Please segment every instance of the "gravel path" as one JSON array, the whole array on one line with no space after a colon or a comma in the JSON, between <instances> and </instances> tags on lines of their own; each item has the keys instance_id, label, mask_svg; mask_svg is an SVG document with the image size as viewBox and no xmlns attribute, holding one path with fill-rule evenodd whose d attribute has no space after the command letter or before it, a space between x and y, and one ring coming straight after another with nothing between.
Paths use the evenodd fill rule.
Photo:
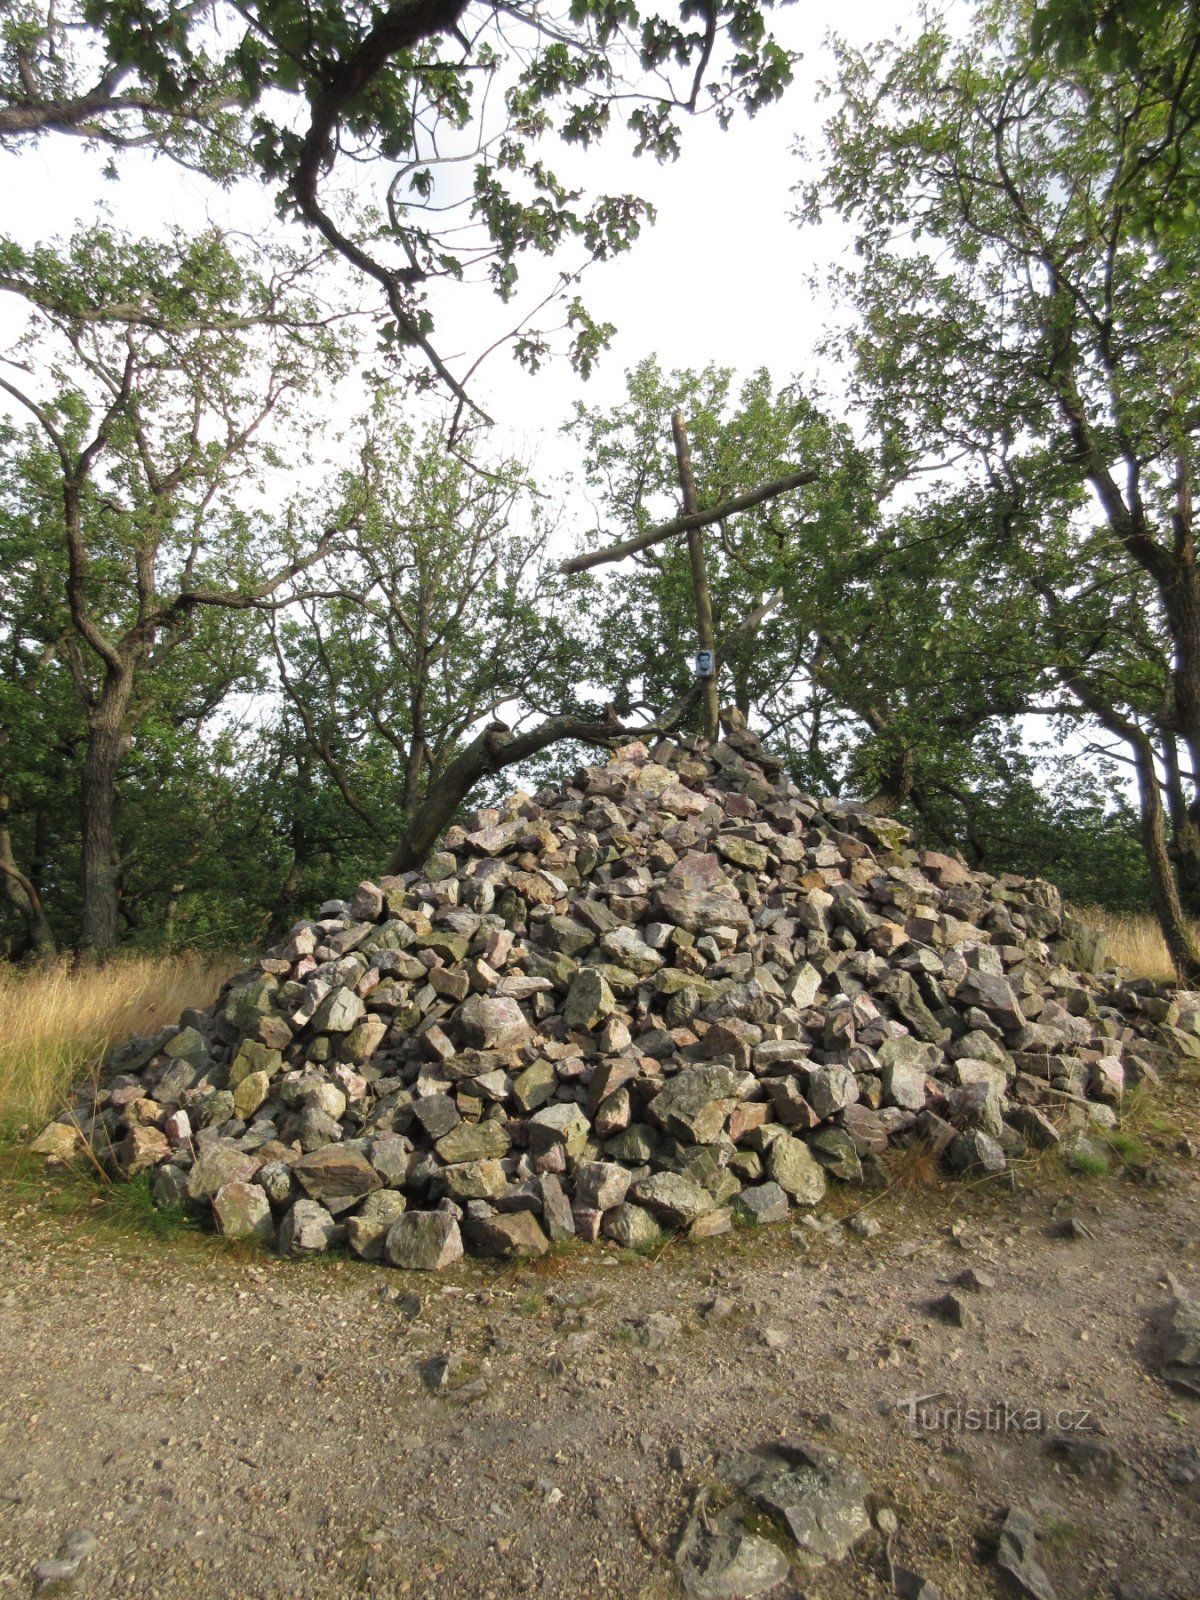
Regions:
<instances>
[{"instance_id":1,"label":"gravel path","mask_svg":"<svg viewBox=\"0 0 1200 1600\"><path fill-rule=\"evenodd\" d=\"M1090 1180L1069 1190L1001 1197L959 1186L871 1207L883 1230L870 1241L785 1227L670 1248L655 1262L591 1250L512 1270L469 1264L435 1281L347 1261L312 1265L231 1255L210 1239L173 1246L60 1222L0 1200L0 1593L29 1594L34 1563L52 1557L71 1530L89 1530L97 1546L71 1589L81 1595L228 1597L606 1597L659 1600L680 1594L670 1555L689 1506L722 1450L807 1434L857 1462L900 1524L889 1554L963 1599L1005 1593L988 1559L987 1534L1014 1501L1033 1512L1059 1600L1200 1596L1200 1403L1167 1389L1153 1374L1154 1321L1169 1297L1166 1272L1200 1294L1196 1179L1188 1168L1158 1189ZM1004 1405L1087 1417L1083 1450L1064 1460L1040 1431L971 1431L955 1407ZM778 1592L837 1600L887 1594L885 1538L875 1531L842 1566ZM942 1427L909 1430L903 1398L938 1392ZM969 1311L968 1327L950 1325L927 1306L953 1288ZM1064 1192L1089 1234L1066 1239L1052 1209ZM954 1288L969 1267L983 1275L980 1290Z\"/></svg>"}]
</instances>

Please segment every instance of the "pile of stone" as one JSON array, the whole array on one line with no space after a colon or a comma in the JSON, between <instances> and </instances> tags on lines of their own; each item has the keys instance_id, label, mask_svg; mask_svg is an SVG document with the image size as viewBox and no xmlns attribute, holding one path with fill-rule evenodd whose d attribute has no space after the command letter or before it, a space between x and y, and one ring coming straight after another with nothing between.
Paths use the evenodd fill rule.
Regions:
<instances>
[{"instance_id":1,"label":"pile of stone","mask_svg":"<svg viewBox=\"0 0 1200 1600\"><path fill-rule=\"evenodd\" d=\"M360 885L350 901L332 901L225 989L213 1007L112 1053L99 1082L35 1142L47 1155L69 1158L85 1138L101 1161L127 1177L149 1170L155 1201L211 1210L223 1233L256 1236L291 1254L347 1243L357 1254L411 1268L442 1269L469 1248L484 1254L540 1252L569 1237L647 1248L667 1229L707 1236L743 1220L768 1224L821 1203L829 1181L853 1184L893 1146L920 1140L960 1172L1002 1174L1015 1155L1114 1125L1124 1092L1179 1051L1200 1052L1198 999L1097 978L1098 937L1066 916L1056 889L1043 882L970 873L958 859L914 848L905 828L857 807L800 793L734 718L720 743L631 744L559 789L518 795L452 829L421 871Z\"/></svg>"}]
</instances>

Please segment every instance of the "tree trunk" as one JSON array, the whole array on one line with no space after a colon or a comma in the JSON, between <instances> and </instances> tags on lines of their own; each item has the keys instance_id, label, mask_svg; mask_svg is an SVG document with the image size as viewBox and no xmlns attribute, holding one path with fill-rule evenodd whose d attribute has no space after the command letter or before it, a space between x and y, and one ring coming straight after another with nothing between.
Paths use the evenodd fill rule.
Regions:
<instances>
[{"instance_id":1,"label":"tree trunk","mask_svg":"<svg viewBox=\"0 0 1200 1600\"><path fill-rule=\"evenodd\" d=\"M708 653L711 674L700 680L704 738L714 743L719 736L719 700L714 626L702 531L697 527L688 528L687 536L696 618L698 650ZM685 420L681 412L675 412L671 420L685 515L694 515L700 511L694 479Z\"/></svg>"},{"instance_id":2,"label":"tree trunk","mask_svg":"<svg viewBox=\"0 0 1200 1600\"><path fill-rule=\"evenodd\" d=\"M56 942L45 916L39 894L32 880L20 871L15 862L8 823L9 799L8 794L0 794L0 874L3 878L8 900L21 918L25 931L27 947L38 961L53 961L57 954Z\"/></svg>"},{"instance_id":3,"label":"tree trunk","mask_svg":"<svg viewBox=\"0 0 1200 1600\"><path fill-rule=\"evenodd\" d=\"M309 847L309 841L303 818L295 808L290 823L290 836L292 851L292 860L271 912L266 932L267 944L273 944L282 941L298 919ZM297 759L296 789L299 794L308 794L310 787L310 767L308 761Z\"/></svg>"},{"instance_id":4,"label":"tree trunk","mask_svg":"<svg viewBox=\"0 0 1200 1600\"><path fill-rule=\"evenodd\" d=\"M1180 983L1191 988L1200 980L1200 946L1187 923L1169 856L1161 793L1156 772L1150 740L1138 730L1136 737L1130 739L1136 762L1142 842L1149 870L1152 900L1155 912Z\"/></svg>"},{"instance_id":5,"label":"tree trunk","mask_svg":"<svg viewBox=\"0 0 1200 1600\"><path fill-rule=\"evenodd\" d=\"M110 671L99 699L90 712L83 778L82 865L82 900L79 947L82 958L102 957L117 945L119 910L119 880L116 830L117 780L129 746L127 716L133 683L132 669L119 674Z\"/></svg>"}]
</instances>

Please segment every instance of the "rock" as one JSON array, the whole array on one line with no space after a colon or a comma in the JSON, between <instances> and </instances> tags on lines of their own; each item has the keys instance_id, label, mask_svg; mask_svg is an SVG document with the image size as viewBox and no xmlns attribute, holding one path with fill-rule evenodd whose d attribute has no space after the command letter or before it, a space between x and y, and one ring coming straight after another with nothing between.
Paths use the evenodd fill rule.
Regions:
<instances>
[{"instance_id":1,"label":"rock","mask_svg":"<svg viewBox=\"0 0 1200 1600\"><path fill-rule=\"evenodd\" d=\"M930 1302L929 1310L942 1321L960 1328L970 1328L978 1325L978 1319L961 1297L952 1293L948 1293Z\"/></svg>"},{"instance_id":2,"label":"rock","mask_svg":"<svg viewBox=\"0 0 1200 1600\"><path fill-rule=\"evenodd\" d=\"M363 1016L365 1009L364 1001L350 988L340 987L333 990L322 1002L313 1016L310 1026L313 1034L348 1034Z\"/></svg>"},{"instance_id":3,"label":"rock","mask_svg":"<svg viewBox=\"0 0 1200 1600\"><path fill-rule=\"evenodd\" d=\"M816 1206L824 1196L827 1186L823 1170L806 1145L796 1138L786 1135L772 1142L767 1159L767 1168L770 1179L787 1193L797 1205Z\"/></svg>"},{"instance_id":4,"label":"rock","mask_svg":"<svg viewBox=\"0 0 1200 1600\"><path fill-rule=\"evenodd\" d=\"M776 1544L749 1530L737 1508L727 1508L714 1518L696 1513L688 1520L674 1559L681 1583L690 1600L750 1600L775 1588L787 1578L791 1569L787 1556Z\"/></svg>"},{"instance_id":5,"label":"rock","mask_svg":"<svg viewBox=\"0 0 1200 1600\"><path fill-rule=\"evenodd\" d=\"M464 1224L467 1239L477 1253L489 1257L542 1256L550 1249L550 1243L537 1220L530 1211L517 1211L511 1213L476 1219Z\"/></svg>"},{"instance_id":6,"label":"rock","mask_svg":"<svg viewBox=\"0 0 1200 1600\"><path fill-rule=\"evenodd\" d=\"M381 1179L365 1156L359 1151L335 1145L326 1147L300 1157L291 1169L309 1197L327 1203L356 1199L381 1186Z\"/></svg>"},{"instance_id":7,"label":"rock","mask_svg":"<svg viewBox=\"0 0 1200 1600\"><path fill-rule=\"evenodd\" d=\"M172 1163L167 1163L153 1169L150 1180L150 1190L152 1203L157 1210L170 1211L185 1205L189 1198L188 1191L189 1174L187 1170Z\"/></svg>"},{"instance_id":8,"label":"rock","mask_svg":"<svg viewBox=\"0 0 1200 1600\"><path fill-rule=\"evenodd\" d=\"M660 1227L651 1212L636 1204L622 1203L604 1215L600 1232L623 1248L638 1251L649 1249L656 1245L662 1237Z\"/></svg>"},{"instance_id":9,"label":"rock","mask_svg":"<svg viewBox=\"0 0 1200 1600\"><path fill-rule=\"evenodd\" d=\"M165 1134L151 1126L132 1126L124 1139L115 1146L114 1155L121 1172L127 1178L132 1178L168 1160L172 1152L172 1148Z\"/></svg>"},{"instance_id":10,"label":"rock","mask_svg":"<svg viewBox=\"0 0 1200 1600\"><path fill-rule=\"evenodd\" d=\"M892 1569L894 1591L899 1600L943 1600L942 1592L938 1586L914 1571L899 1565L894 1565Z\"/></svg>"},{"instance_id":11,"label":"rock","mask_svg":"<svg viewBox=\"0 0 1200 1600\"><path fill-rule=\"evenodd\" d=\"M1177 1295L1168 1308L1163 1325L1161 1340L1161 1372L1164 1379L1173 1386L1200 1397L1200 1300Z\"/></svg>"},{"instance_id":12,"label":"rock","mask_svg":"<svg viewBox=\"0 0 1200 1600\"><path fill-rule=\"evenodd\" d=\"M86 1153L87 1143L80 1129L74 1125L52 1122L43 1129L29 1145L30 1152L46 1157L49 1162L69 1163Z\"/></svg>"},{"instance_id":13,"label":"rock","mask_svg":"<svg viewBox=\"0 0 1200 1600\"><path fill-rule=\"evenodd\" d=\"M1001 1529L995 1557L996 1564L1030 1600L1056 1600L1056 1593L1046 1573L1037 1560L1037 1545L1035 1524L1028 1512L1014 1506L1010 1508Z\"/></svg>"},{"instance_id":14,"label":"rock","mask_svg":"<svg viewBox=\"0 0 1200 1600\"><path fill-rule=\"evenodd\" d=\"M1095 1480L1114 1486L1123 1482L1128 1476L1128 1463L1115 1447L1103 1439L1078 1432L1048 1438L1045 1446L1047 1454L1064 1465L1077 1477Z\"/></svg>"},{"instance_id":15,"label":"rock","mask_svg":"<svg viewBox=\"0 0 1200 1600\"><path fill-rule=\"evenodd\" d=\"M805 1096L819 1120L823 1120L836 1114L859 1099L858 1084L854 1073L845 1068L836 1066L818 1066L808 1071L805 1086Z\"/></svg>"},{"instance_id":16,"label":"rock","mask_svg":"<svg viewBox=\"0 0 1200 1600\"><path fill-rule=\"evenodd\" d=\"M778 1183L771 1182L743 1189L732 1201L734 1212L746 1221L756 1225L766 1225L788 1221L789 1209L787 1194Z\"/></svg>"},{"instance_id":17,"label":"rock","mask_svg":"<svg viewBox=\"0 0 1200 1600\"><path fill-rule=\"evenodd\" d=\"M967 1173L999 1174L1007 1169L1007 1158L999 1142L984 1131L973 1130L956 1135L949 1147L949 1160L956 1170Z\"/></svg>"},{"instance_id":18,"label":"rock","mask_svg":"<svg viewBox=\"0 0 1200 1600\"><path fill-rule=\"evenodd\" d=\"M923 1110L926 1098L926 1073L922 1067L902 1062L892 1062L884 1065L882 1076L883 1103L915 1111Z\"/></svg>"},{"instance_id":19,"label":"rock","mask_svg":"<svg viewBox=\"0 0 1200 1600\"><path fill-rule=\"evenodd\" d=\"M245 1153L229 1141L219 1141L201 1152L190 1171L187 1182L187 1196L193 1202L210 1201L222 1187L231 1182L249 1182L254 1175L259 1164L255 1158Z\"/></svg>"},{"instance_id":20,"label":"rock","mask_svg":"<svg viewBox=\"0 0 1200 1600\"><path fill-rule=\"evenodd\" d=\"M506 997L489 998L483 995L472 995L455 1011L454 1020L467 1047L483 1050L508 1051L519 1047L529 1038L533 1030L516 1000Z\"/></svg>"},{"instance_id":21,"label":"rock","mask_svg":"<svg viewBox=\"0 0 1200 1600\"><path fill-rule=\"evenodd\" d=\"M384 1253L389 1264L409 1270L432 1271L444 1270L462 1258L464 1251L458 1224L454 1217L443 1211L424 1212L409 1211L394 1221L386 1236Z\"/></svg>"},{"instance_id":22,"label":"rock","mask_svg":"<svg viewBox=\"0 0 1200 1600\"><path fill-rule=\"evenodd\" d=\"M563 1010L563 1021L569 1029L592 1031L615 1011L616 1001L609 983L596 969L584 967L580 970L572 981Z\"/></svg>"},{"instance_id":23,"label":"rock","mask_svg":"<svg viewBox=\"0 0 1200 1600\"><path fill-rule=\"evenodd\" d=\"M235 1116L242 1120L248 1122L266 1101L270 1092L270 1080L265 1072L252 1072L243 1078L234 1090L233 1105Z\"/></svg>"},{"instance_id":24,"label":"rock","mask_svg":"<svg viewBox=\"0 0 1200 1600\"><path fill-rule=\"evenodd\" d=\"M679 1319L668 1313L655 1311L650 1313L635 1324L635 1332L639 1343L652 1350L661 1350L676 1344L682 1331Z\"/></svg>"},{"instance_id":25,"label":"rock","mask_svg":"<svg viewBox=\"0 0 1200 1600\"><path fill-rule=\"evenodd\" d=\"M800 1442L786 1441L764 1447L719 1464L720 1477L760 1509L786 1527L796 1545L794 1560L802 1570L812 1571L832 1561L840 1561L870 1529L871 1523L865 1502L870 1488L859 1469L828 1451Z\"/></svg>"},{"instance_id":26,"label":"rock","mask_svg":"<svg viewBox=\"0 0 1200 1600\"><path fill-rule=\"evenodd\" d=\"M665 1131L683 1141L698 1144L713 1144L719 1140L727 1118L737 1101L738 1076L732 1071L721 1066L699 1066L682 1071L669 1081L650 1102L649 1115Z\"/></svg>"},{"instance_id":27,"label":"rock","mask_svg":"<svg viewBox=\"0 0 1200 1600\"><path fill-rule=\"evenodd\" d=\"M629 1193L635 1203L646 1207L671 1228L684 1228L715 1207L712 1197L697 1183L682 1174L665 1171L651 1174L631 1185Z\"/></svg>"},{"instance_id":28,"label":"rock","mask_svg":"<svg viewBox=\"0 0 1200 1600\"><path fill-rule=\"evenodd\" d=\"M603 1212L624 1202L631 1180L631 1175L628 1169L616 1163L598 1162L581 1162L576 1169L574 1177L574 1193L577 1204Z\"/></svg>"},{"instance_id":29,"label":"rock","mask_svg":"<svg viewBox=\"0 0 1200 1600\"><path fill-rule=\"evenodd\" d=\"M234 1239L256 1239L266 1246L274 1241L276 1230L268 1196L258 1184L236 1181L224 1185L213 1198L213 1209L219 1230L224 1236Z\"/></svg>"},{"instance_id":30,"label":"rock","mask_svg":"<svg viewBox=\"0 0 1200 1600\"><path fill-rule=\"evenodd\" d=\"M809 1137L809 1147L814 1157L825 1170L840 1181L852 1184L860 1184L863 1180L862 1166L853 1140L847 1131L840 1127L820 1128Z\"/></svg>"},{"instance_id":31,"label":"rock","mask_svg":"<svg viewBox=\"0 0 1200 1600\"><path fill-rule=\"evenodd\" d=\"M576 1159L582 1152L592 1129L579 1106L573 1103L560 1103L543 1108L531 1117L528 1124L530 1153L540 1155L560 1145L569 1159Z\"/></svg>"},{"instance_id":32,"label":"rock","mask_svg":"<svg viewBox=\"0 0 1200 1600\"><path fill-rule=\"evenodd\" d=\"M406 1209L406 1198L395 1190L379 1189L368 1196L359 1212L348 1219L346 1226L348 1243L352 1251L363 1260L382 1260L386 1236L391 1226Z\"/></svg>"},{"instance_id":33,"label":"rock","mask_svg":"<svg viewBox=\"0 0 1200 1600\"><path fill-rule=\"evenodd\" d=\"M279 1227L279 1252L284 1255L318 1254L328 1250L338 1239L340 1230L333 1216L319 1202L309 1199L301 1199L296 1201Z\"/></svg>"},{"instance_id":34,"label":"rock","mask_svg":"<svg viewBox=\"0 0 1200 1600\"><path fill-rule=\"evenodd\" d=\"M448 1164L480 1162L501 1157L508 1151L511 1139L503 1123L497 1120L490 1119L477 1123L461 1122L436 1141L435 1148L440 1159Z\"/></svg>"}]
</instances>

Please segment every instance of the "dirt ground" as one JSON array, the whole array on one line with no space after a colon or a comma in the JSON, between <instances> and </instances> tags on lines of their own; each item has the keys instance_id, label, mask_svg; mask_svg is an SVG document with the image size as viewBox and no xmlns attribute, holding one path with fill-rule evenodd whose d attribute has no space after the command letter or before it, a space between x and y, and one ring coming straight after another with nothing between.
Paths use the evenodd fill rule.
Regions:
<instances>
[{"instance_id":1,"label":"dirt ground","mask_svg":"<svg viewBox=\"0 0 1200 1600\"><path fill-rule=\"evenodd\" d=\"M436 1280L346 1260L305 1263L232 1255L213 1239L171 1244L46 1214L10 1186L0 1199L0 1593L29 1594L34 1566L80 1528L97 1542L71 1593L157 1597L552 1597L663 1600L681 1593L671 1557L689 1508L723 1453L799 1434L856 1461L899 1524L890 1542L875 1529L845 1562L775 1591L834 1600L889 1594L889 1557L962 1599L1011 1593L990 1560L989 1538L1010 1503L1031 1511L1041 1533L1043 1563L1061 1600L1200 1597L1200 1402L1166 1387L1155 1374L1156 1328L1174 1281L1200 1296L1200 1163L1180 1158L1167 1169L1103 1179L1044 1175L1017 1194L947 1182L931 1192L886 1191L865 1212L883 1225L874 1239L788 1226L669 1246L654 1260L592 1248L513 1268L469 1263ZM928 1308L973 1267L984 1287L959 1291L971 1319L956 1327ZM912 1425L909 1397L930 1395ZM843 1213L865 1197L841 1190ZM1065 1237L1064 1211L1085 1226Z\"/></svg>"}]
</instances>

